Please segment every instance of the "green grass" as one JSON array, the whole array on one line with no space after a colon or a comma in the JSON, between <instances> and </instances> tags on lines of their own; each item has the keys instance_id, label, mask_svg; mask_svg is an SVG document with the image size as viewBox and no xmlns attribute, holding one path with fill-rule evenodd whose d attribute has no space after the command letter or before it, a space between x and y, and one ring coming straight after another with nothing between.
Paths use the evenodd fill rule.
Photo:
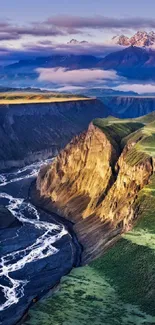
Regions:
<instances>
[{"instance_id":1,"label":"green grass","mask_svg":"<svg viewBox=\"0 0 155 325\"><path fill-rule=\"evenodd\" d=\"M105 134L114 147L116 147L121 144L123 138L126 138L127 136L140 129L144 126L144 124L130 121L131 120L122 120L111 117L104 119L102 119L98 118L93 121L93 124L102 130Z\"/></svg>"},{"instance_id":2,"label":"green grass","mask_svg":"<svg viewBox=\"0 0 155 325\"><path fill-rule=\"evenodd\" d=\"M126 120L121 120L113 118L108 118L106 119L95 119L93 122L93 124L101 129L102 131L111 136L112 139L118 138L119 141L130 134L144 126L142 123L133 122Z\"/></svg>"},{"instance_id":3,"label":"green grass","mask_svg":"<svg viewBox=\"0 0 155 325\"><path fill-rule=\"evenodd\" d=\"M136 164L144 160L150 156L155 157L155 112L143 117L135 119L127 119L121 120L113 117L109 117L105 119L96 119L93 121L94 125L100 128L108 137L112 144L116 145L116 143L121 143L122 147L128 143L135 142L136 144L128 153L126 158L126 162L132 165Z\"/></svg>"},{"instance_id":4,"label":"green grass","mask_svg":"<svg viewBox=\"0 0 155 325\"><path fill-rule=\"evenodd\" d=\"M142 123L146 124L150 123L155 120L155 111L153 111L153 112L147 115L137 118L136 120Z\"/></svg>"},{"instance_id":5,"label":"green grass","mask_svg":"<svg viewBox=\"0 0 155 325\"><path fill-rule=\"evenodd\" d=\"M12 92L0 93L0 104L11 104L30 103L35 103L54 102L58 102L80 100L91 100L91 99L84 96L69 94L60 93L52 92L38 92L18 91L14 91Z\"/></svg>"},{"instance_id":6,"label":"green grass","mask_svg":"<svg viewBox=\"0 0 155 325\"><path fill-rule=\"evenodd\" d=\"M29 318L25 324L28 325L115 325L144 325L155 324L155 175L153 175L150 184L145 187L139 194L136 204L139 208L139 219L134 229L126 234L102 257L95 260L87 266L73 270L70 275L63 278L61 284L61 290L52 296L36 304L29 312Z\"/></svg>"}]
</instances>

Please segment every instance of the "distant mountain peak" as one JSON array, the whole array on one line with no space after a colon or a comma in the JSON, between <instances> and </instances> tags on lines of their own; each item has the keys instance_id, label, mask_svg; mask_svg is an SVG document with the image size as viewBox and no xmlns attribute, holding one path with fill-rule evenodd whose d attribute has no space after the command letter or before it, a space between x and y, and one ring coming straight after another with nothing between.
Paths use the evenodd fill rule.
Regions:
<instances>
[{"instance_id":1,"label":"distant mountain peak","mask_svg":"<svg viewBox=\"0 0 155 325\"><path fill-rule=\"evenodd\" d=\"M118 34L116 37L115 35L112 39L112 42L116 44L125 46L129 46L130 44L129 38L124 35L120 35L120 37Z\"/></svg>"},{"instance_id":2,"label":"distant mountain peak","mask_svg":"<svg viewBox=\"0 0 155 325\"><path fill-rule=\"evenodd\" d=\"M87 44L88 42L84 40L83 41L79 41L75 39L70 40L67 44L76 45L83 44Z\"/></svg>"},{"instance_id":3,"label":"distant mountain peak","mask_svg":"<svg viewBox=\"0 0 155 325\"><path fill-rule=\"evenodd\" d=\"M131 37L130 38L124 35L118 35L113 37L112 39L112 43L117 44L123 46L132 46L130 45L141 47L149 47L155 45L155 32L153 31L149 32L143 31L138 31Z\"/></svg>"}]
</instances>

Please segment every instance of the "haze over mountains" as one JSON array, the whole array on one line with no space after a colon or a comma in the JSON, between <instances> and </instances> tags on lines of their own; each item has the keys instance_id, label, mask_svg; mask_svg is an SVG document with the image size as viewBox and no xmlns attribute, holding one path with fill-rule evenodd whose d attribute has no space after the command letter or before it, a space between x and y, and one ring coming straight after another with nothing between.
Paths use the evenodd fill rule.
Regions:
<instances>
[{"instance_id":1,"label":"haze over mountains","mask_svg":"<svg viewBox=\"0 0 155 325\"><path fill-rule=\"evenodd\" d=\"M126 48L109 54L102 57L98 57L93 55L79 54L52 54L49 56L36 57L31 59L20 60L13 64L0 68L0 85L8 87L33 87L56 88L61 85L64 86L68 85L70 86L75 85L79 87L84 86L98 87L105 86L109 88L117 87L121 84L125 84L134 82L153 83L155 79L155 50L132 46ZM78 78L76 78L77 74L78 70Z\"/></svg>"}]
</instances>

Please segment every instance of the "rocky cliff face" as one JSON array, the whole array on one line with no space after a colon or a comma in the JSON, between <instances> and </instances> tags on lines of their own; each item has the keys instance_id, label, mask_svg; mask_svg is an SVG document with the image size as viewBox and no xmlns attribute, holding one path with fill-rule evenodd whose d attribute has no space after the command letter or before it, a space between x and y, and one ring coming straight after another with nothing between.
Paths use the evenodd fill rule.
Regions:
<instances>
[{"instance_id":1,"label":"rocky cliff face","mask_svg":"<svg viewBox=\"0 0 155 325\"><path fill-rule=\"evenodd\" d=\"M121 118L133 118L145 115L150 113L155 110L155 97L150 97L146 98L146 97L118 96L107 96L109 97L104 97L100 98L103 102L104 104L108 106L111 112L111 115L117 116Z\"/></svg>"},{"instance_id":2,"label":"rocky cliff face","mask_svg":"<svg viewBox=\"0 0 155 325\"><path fill-rule=\"evenodd\" d=\"M112 39L112 43L117 44L123 46L130 46L145 47L153 46L155 43L155 34L153 31L149 32L143 31L139 31L131 37L130 38L124 35L116 36L115 35Z\"/></svg>"},{"instance_id":3,"label":"rocky cliff face","mask_svg":"<svg viewBox=\"0 0 155 325\"><path fill-rule=\"evenodd\" d=\"M58 156L55 160L52 165L45 166L40 172L37 181L37 186L38 194L46 208L53 209L63 216L75 223L74 228L80 241L84 248L82 262L86 263L95 257L103 253L104 250L113 243L122 232L129 229L132 224L135 214L133 208L133 204L135 201L138 193L148 181L153 172L153 167L152 158L144 155L144 159L137 160L135 164L130 163L130 157L137 142L129 140L122 150L121 137L116 137L115 142L111 137L111 132L112 128L105 128L105 131L98 128L91 123L87 132L82 133L79 137L75 137Z\"/></svg>"},{"instance_id":4,"label":"rocky cliff face","mask_svg":"<svg viewBox=\"0 0 155 325\"><path fill-rule=\"evenodd\" d=\"M59 151L62 148L69 142L74 135L79 133L85 129L90 121L95 117L104 117L108 115L108 110L103 103L97 100L85 100L83 101L37 104L0 105L0 169L11 168L9 167L20 166L39 160L37 159L45 159L51 156L55 156Z\"/></svg>"}]
</instances>

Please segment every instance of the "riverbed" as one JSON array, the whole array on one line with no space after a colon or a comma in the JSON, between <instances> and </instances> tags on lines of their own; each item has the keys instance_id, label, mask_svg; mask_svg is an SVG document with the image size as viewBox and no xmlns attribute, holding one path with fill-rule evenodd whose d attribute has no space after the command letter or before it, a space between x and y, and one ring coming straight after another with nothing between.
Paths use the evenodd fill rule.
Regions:
<instances>
[{"instance_id":1,"label":"riverbed","mask_svg":"<svg viewBox=\"0 0 155 325\"><path fill-rule=\"evenodd\" d=\"M62 223L58 216L54 214L49 214L44 211L37 208L29 201L28 196L30 185L36 178L41 165L51 162L50 158L49 160L39 162L19 169L15 169L8 172L0 174L0 205L6 206L20 222L0 231L0 324L7 325L14 325L23 315L29 306L47 292L51 288L58 283L61 277L69 272L77 262L77 250L79 252L78 244L73 234L68 229L67 225ZM68 226L71 230L71 225Z\"/></svg>"}]
</instances>

